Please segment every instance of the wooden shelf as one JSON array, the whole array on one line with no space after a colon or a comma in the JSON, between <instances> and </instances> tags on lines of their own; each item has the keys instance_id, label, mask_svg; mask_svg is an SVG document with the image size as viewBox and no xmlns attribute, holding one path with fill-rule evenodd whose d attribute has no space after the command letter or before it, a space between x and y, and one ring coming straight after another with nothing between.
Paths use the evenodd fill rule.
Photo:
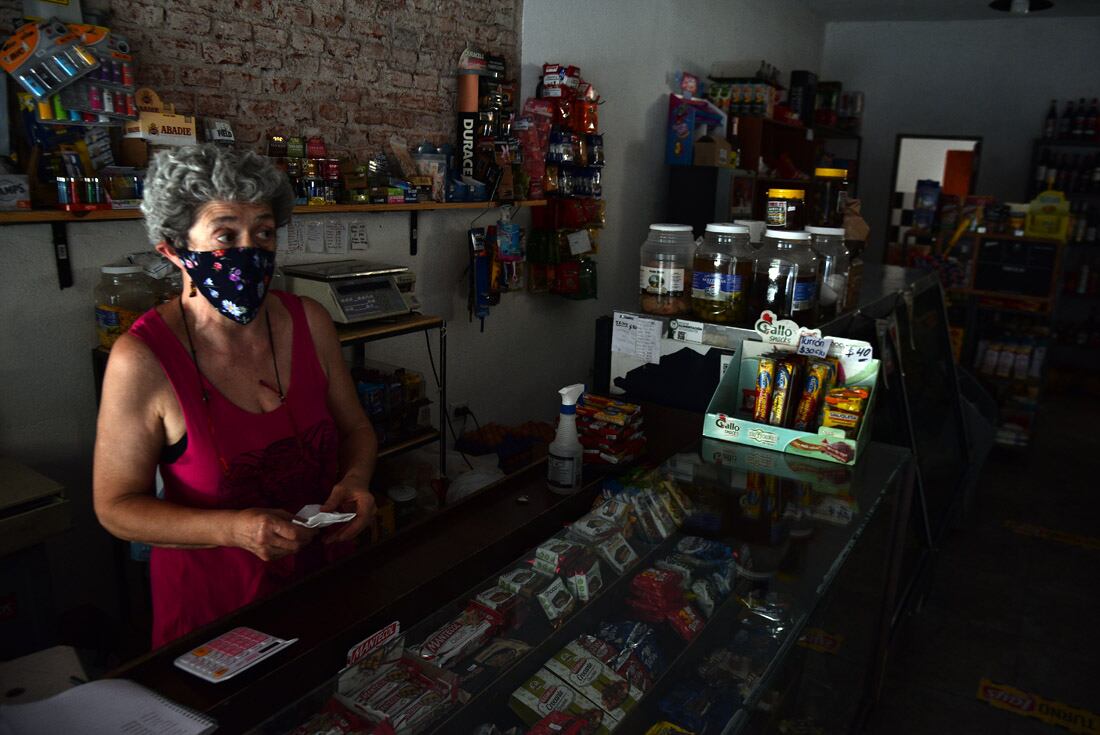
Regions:
<instances>
[{"instance_id":1,"label":"wooden shelf","mask_svg":"<svg viewBox=\"0 0 1100 735\"><path fill-rule=\"evenodd\" d=\"M131 220L142 219L143 215L140 210L135 209L121 210L94 210L82 212L69 212L61 210L42 209L38 210L7 211L0 213L0 224L24 224L62 222L79 222L102 221Z\"/></svg>"},{"instance_id":2,"label":"wooden shelf","mask_svg":"<svg viewBox=\"0 0 1100 735\"><path fill-rule=\"evenodd\" d=\"M405 440L384 446L379 449L378 458L380 459L397 455L428 444L438 441L441 437L441 433L435 429L430 428L424 430Z\"/></svg>"},{"instance_id":3,"label":"wooden shelf","mask_svg":"<svg viewBox=\"0 0 1100 735\"><path fill-rule=\"evenodd\" d=\"M512 202L451 202L441 203L433 202L402 204L347 204L304 206L297 206L293 209L295 214L359 213L368 212L398 212L452 210L485 210L509 205L520 206L545 206L548 201L544 200L523 200Z\"/></svg>"},{"instance_id":4,"label":"wooden shelf","mask_svg":"<svg viewBox=\"0 0 1100 735\"><path fill-rule=\"evenodd\" d=\"M433 329L443 328L446 322L440 317L413 313L408 315L393 318L354 324L337 324L337 332L340 342L345 345L360 342L366 342Z\"/></svg>"},{"instance_id":5,"label":"wooden shelf","mask_svg":"<svg viewBox=\"0 0 1100 735\"><path fill-rule=\"evenodd\" d=\"M1040 138L1035 140L1036 145L1041 146L1057 147L1058 146L1095 148L1100 147L1100 140L1049 139Z\"/></svg>"},{"instance_id":6,"label":"wooden shelf","mask_svg":"<svg viewBox=\"0 0 1100 735\"><path fill-rule=\"evenodd\" d=\"M963 238L971 237L975 237L986 240L997 240L1021 242L1031 242L1048 243L1058 245L1064 245L1065 241L1057 238L1053 238L1038 236L1019 236L1009 233L973 232L975 233L964 233Z\"/></svg>"},{"instance_id":7,"label":"wooden shelf","mask_svg":"<svg viewBox=\"0 0 1100 735\"><path fill-rule=\"evenodd\" d=\"M443 203L431 202L404 204L348 204L305 206L296 206L293 211L299 215L350 213L412 212L450 210L486 210L510 204L517 206L544 206L547 200L523 200L514 202L451 202ZM143 218L141 211L136 209L122 210L95 210L84 212L72 212L48 209L0 212L0 225L63 222L78 222L134 220Z\"/></svg>"},{"instance_id":8,"label":"wooden shelf","mask_svg":"<svg viewBox=\"0 0 1100 735\"><path fill-rule=\"evenodd\" d=\"M1051 297L1041 297L967 288L954 287L946 289L950 293L968 296L1025 302L1043 305L1048 305L1055 300Z\"/></svg>"}]
</instances>

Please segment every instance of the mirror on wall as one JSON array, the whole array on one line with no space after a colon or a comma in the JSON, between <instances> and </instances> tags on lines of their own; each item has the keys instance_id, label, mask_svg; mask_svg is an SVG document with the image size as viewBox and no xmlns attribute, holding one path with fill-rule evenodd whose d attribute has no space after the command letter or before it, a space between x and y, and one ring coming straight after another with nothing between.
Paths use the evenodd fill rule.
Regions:
<instances>
[{"instance_id":1,"label":"mirror on wall","mask_svg":"<svg viewBox=\"0 0 1100 735\"><path fill-rule=\"evenodd\" d=\"M918 181L931 181L939 184L939 197L958 197L961 204L974 191L978 173L982 138L976 136L898 134L893 164L892 191L887 214L886 253L891 252L891 246L904 245L909 234L921 228L921 214L916 216Z\"/></svg>"}]
</instances>

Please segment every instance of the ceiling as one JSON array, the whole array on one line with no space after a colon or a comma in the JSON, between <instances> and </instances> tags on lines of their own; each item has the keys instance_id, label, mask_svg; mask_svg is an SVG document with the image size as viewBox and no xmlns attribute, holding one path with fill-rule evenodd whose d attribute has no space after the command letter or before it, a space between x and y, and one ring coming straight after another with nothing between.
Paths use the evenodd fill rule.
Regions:
<instances>
[{"instance_id":1,"label":"ceiling","mask_svg":"<svg viewBox=\"0 0 1100 735\"><path fill-rule=\"evenodd\" d=\"M941 20L975 20L1020 17L988 8L989 0L801 0L807 6L825 21L918 21ZM1034 14L1034 17L1100 16L1100 0L1053 0L1055 7Z\"/></svg>"}]
</instances>

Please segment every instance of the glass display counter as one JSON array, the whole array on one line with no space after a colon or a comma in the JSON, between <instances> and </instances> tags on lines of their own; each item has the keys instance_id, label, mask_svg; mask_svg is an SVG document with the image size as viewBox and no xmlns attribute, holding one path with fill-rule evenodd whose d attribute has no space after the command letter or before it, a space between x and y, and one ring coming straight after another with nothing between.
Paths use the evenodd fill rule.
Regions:
<instances>
[{"instance_id":1,"label":"glass display counter","mask_svg":"<svg viewBox=\"0 0 1100 735\"><path fill-rule=\"evenodd\" d=\"M255 732L280 733L642 733L664 721L690 732L790 731L791 726L842 730L859 721L874 698L882 669L889 616L897 586L898 527L904 524L913 478L907 450L873 442L857 466L847 467L702 438L693 451L674 455L657 469L606 480L591 509L579 509L571 523L549 537L530 538L530 548L517 558L504 558L490 575L443 607L412 620L400 619L401 632L267 719Z\"/></svg>"}]
</instances>

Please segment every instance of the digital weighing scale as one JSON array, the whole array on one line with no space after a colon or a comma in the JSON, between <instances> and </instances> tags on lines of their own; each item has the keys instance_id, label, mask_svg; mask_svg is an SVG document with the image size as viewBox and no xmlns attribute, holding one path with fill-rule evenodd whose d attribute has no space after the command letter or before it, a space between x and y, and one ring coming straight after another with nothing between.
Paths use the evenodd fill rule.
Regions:
<instances>
[{"instance_id":1,"label":"digital weighing scale","mask_svg":"<svg viewBox=\"0 0 1100 735\"><path fill-rule=\"evenodd\" d=\"M312 298L324 305L334 320L345 324L402 315L420 307L414 292L415 274L407 267L374 263L358 260L338 260L324 262L286 266L282 268L286 281L286 289L291 293Z\"/></svg>"}]
</instances>

